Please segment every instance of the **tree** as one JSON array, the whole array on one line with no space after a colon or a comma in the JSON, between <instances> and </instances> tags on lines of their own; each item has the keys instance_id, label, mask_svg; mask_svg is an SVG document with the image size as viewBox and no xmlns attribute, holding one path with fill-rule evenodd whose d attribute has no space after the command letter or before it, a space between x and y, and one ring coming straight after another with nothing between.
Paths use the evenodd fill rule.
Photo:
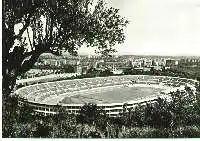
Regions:
<instances>
[{"instance_id":1,"label":"tree","mask_svg":"<svg viewBox=\"0 0 200 141\"><path fill-rule=\"evenodd\" d=\"M112 73L109 69L106 68L106 69L100 72L99 76L103 76L102 77L113 75L113 71Z\"/></svg>"},{"instance_id":2,"label":"tree","mask_svg":"<svg viewBox=\"0 0 200 141\"><path fill-rule=\"evenodd\" d=\"M22 123L28 123L32 122L33 118L33 112L34 112L33 108L29 105L27 101L25 101L20 107L19 105L19 110L18 121Z\"/></svg>"},{"instance_id":3,"label":"tree","mask_svg":"<svg viewBox=\"0 0 200 141\"><path fill-rule=\"evenodd\" d=\"M95 2L92 0L3 0L3 25L2 23L3 31L3 60L2 58L3 69L2 73L3 77L3 92L5 95L9 95L15 85L17 76L26 72L32 67L42 53L48 52L57 55L61 55L62 50L66 51L73 55L77 55L77 50L79 46L86 45L89 47L97 47L97 53L102 53L103 55L107 55L112 52L114 52L113 46L118 43L122 43L125 38L123 31L128 22L118 14L118 9L112 8L108 8L103 0L98 0ZM15 27L20 25L21 27L17 34ZM18 45L14 44L17 40Z\"/></svg>"},{"instance_id":4,"label":"tree","mask_svg":"<svg viewBox=\"0 0 200 141\"><path fill-rule=\"evenodd\" d=\"M83 124L83 123L94 124L94 123L97 119L99 115L100 117L100 111L97 106L96 104L95 104L90 103L86 104L81 107L79 115L77 117L77 121Z\"/></svg>"},{"instance_id":5,"label":"tree","mask_svg":"<svg viewBox=\"0 0 200 141\"><path fill-rule=\"evenodd\" d=\"M2 103L2 113L3 111L2 118L2 137L12 137L14 136L13 129L13 124L17 122L17 118L15 118L19 115L17 115L18 109L17 107L18 103L18 99L15 97L8 97L5 102L4 102L5 100L6 99L2 99L2 100L4 103ZM2 98L4 98L3 96Z\"/></svg>"}]
</instances>

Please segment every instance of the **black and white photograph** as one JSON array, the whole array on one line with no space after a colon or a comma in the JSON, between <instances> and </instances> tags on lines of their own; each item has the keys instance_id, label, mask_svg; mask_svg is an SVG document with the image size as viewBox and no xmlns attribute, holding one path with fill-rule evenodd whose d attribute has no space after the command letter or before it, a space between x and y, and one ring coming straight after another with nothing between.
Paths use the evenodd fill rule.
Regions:
<instances>
[{"instance_id":1,"label":"black and white photograph","mask_svg":"<svg viewBox=\"0 0 200 141\"><path fill-rule=\"evenodd\" d=\"M2 70L1 87L1 138L6 139L90 139L171 139L200 138L200 0L2 0L1 5L2 12L1 21L1 56Z\"/></svg>"}]
</instances>

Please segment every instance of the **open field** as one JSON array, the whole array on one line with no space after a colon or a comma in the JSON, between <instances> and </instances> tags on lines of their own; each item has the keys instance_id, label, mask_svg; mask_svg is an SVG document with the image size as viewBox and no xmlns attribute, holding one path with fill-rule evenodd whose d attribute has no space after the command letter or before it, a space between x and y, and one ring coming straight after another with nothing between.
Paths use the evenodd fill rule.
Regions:
<instances>
[{"instance_id":1,"label":"open field","mask_svg":"<svg viewBox=\"0 0 200 141\"><path fill-rule=\"evenodd\" d=\"M73 95L71 96L67 95L61 102L61 103L66 104L75 104L94 103L98 104L109 103L122 103L126 102L143 98L155 96L159 94L163 89L162 88L150 87L143 85L137 86L139 85L133 86L127 86L121 85L119 86L112 86L96 88L90 90L86 90L73 93Z\"/></svg>"}]
</instances>

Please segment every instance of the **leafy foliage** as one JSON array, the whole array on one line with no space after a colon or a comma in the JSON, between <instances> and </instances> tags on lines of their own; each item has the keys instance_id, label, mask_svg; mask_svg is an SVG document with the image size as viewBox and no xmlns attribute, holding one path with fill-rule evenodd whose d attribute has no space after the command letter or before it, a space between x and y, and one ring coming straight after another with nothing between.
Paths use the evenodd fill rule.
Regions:
<instances>
[{"instance_id":1,"label":"leafy foliage","mask_svg":"<svg viewBox=\"0 0 200 141\"><path fill-rule=\"evenodd\" d=\"M88 103L81 107L80 112L77 118L80 123L83 123L94 124L94 122L98 117L100 113L96 104Z\"/></svg>"},{"instance_id":2,"label":"leafy foliage","mask_svg":"<svg viewBox=\"0 0 200 141\"><path fill-rule=\"evenodd\" d=\"M128 22L126 19L121 17L117 9L107 6L103 0L91 1L93 0L20 0L8 0L10 1L3 0L3 88L11 90L13 89L15 82L17 76L23 74L32 67L42 53L48 52L57 55L61 55L62 51L66 51L73 55L77 55L77 51L80 46L85 45L89 47L97 47L97 52L106 55L114 51L113 46L118 43L122 43L125 38L123 31ZM17 33L16 27L21 27ZM18 45L13 44L17 41Z\"/></svg>"},{"instance_id":3,"label":"leafy foliage","mask_svg":"<svg viewBox=\"0 0 200 141\"><path fill-rule=\"evenodd\" d=\"M86 138L95 137L99 138L103 137L110 138L143 138L184 137L200 137L200 125L199 102L196 97L199 96L199 85L197 85L197 90L196 94L190 93L190 89L186 87L184 92L178 91L170 93L172 99L164 99L160 98L154 103L147 103L143 105L138 105L134 108L130 109L127 108L126 104L124 105L124 109L119 117L108 117L105 112L101 109L97 108L96 104L85 104L81 109L79 115L70 115L61 105L58 109L58 114L54 115L45 116L32 114L31 109L25 104L20 107L16 106L18 105L13 106L9 106L10 109L12 107L12 113L6 115L6 118L10 119L8 126L3 126L3 137L40 137L47 138L45 137L64 138ZM10 100L13 105L15 100L15 99ZM26 106L29 110L26 110ZM14 124L10 124L11 121Z\"/></svg>"},{"instance_id":4,"label":"leafy foliage","mask_svg":"<svg viewBox=\"0 0 200 141\"><path fill-rule=\"evenodd\" d=\"M39 117L32 115L32 111L28 105L22 105L21 110L17 109L18 99L14 99L9 96L14 89L17 77L23 74L33 67L34 64L42 53L51 53L55 55L61 55L62 51L66 51L73 55L77 55L77 50L79 46L86 45L89 47L97 47L97 51L107 56L110 52L114 52L113 46L118 43L122 43L125 37L123 31L128 22L128 21L120 16L117 9L107 7L103 0L99 0L95 1L91 0L3 0L2 27L2 72L3 80L2 78L3 101L3 136L6 137L30 137L25 133L21 134L21 130L29 125L25 123L33 122L28 119L36 119ZM48 137L50 132L44 132L41 136L37 130L43 130L47 131L50 127L46 127L45 121L39 123L33 123L39 126L33 128L36 129L35 133L31 131L31 136L44 137ZM66 124L66 129L69 127ZM16 29L20 29L17 32ZM17 129L16 133L14 129Z\"/></svg>"}]
</instances>

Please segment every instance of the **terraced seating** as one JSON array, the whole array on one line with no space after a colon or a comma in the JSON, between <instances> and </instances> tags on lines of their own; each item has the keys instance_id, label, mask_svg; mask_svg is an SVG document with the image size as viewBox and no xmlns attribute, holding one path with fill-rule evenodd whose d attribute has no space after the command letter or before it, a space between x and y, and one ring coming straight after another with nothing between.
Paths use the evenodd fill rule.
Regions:
<instances>
[{"instance_id":1,"label":"terraced seating","mask_svg":"<svg viewBox=\"0 0 200 141\"><path fill-rule=\"evenodd\" d=\"M188 83L195 84L194 80L190 80L182 78L172 78L164 76L122 76L124 77L119 76L115 76L113 77L107 77L91 78L76 80L66 80L54 82L37 84L23 88L20 89L20 91L19 96L28 98L30 100L37 100L41 102L43 100L47 97L52 96L50 95L55 95L59 96L59 95L76 91L84 90L93 88L110 86L124 84L128 84L134 82L140 84L158 84L162 83L162 84L174 87L179 87Z\"/></svg>"},{"instance_id":2,"label":"terraced seating","mask_svg":"<svg viewBox=\"0 0 200 141\"><path fill-rule=\"evenodd\" d=\"M72 80L66 80L54 82L44 83L33 85L19 89L18 93L20 97L24 97L27 98L30 102L34 102L38 104L34 104L32 103L36 110L45 114L56 113L56 105L51 105L52 107L46 102L52 98L62 95L63 95L76 91L85 90L93 88L111 86L115 85L132 84L133 81L137 84L157 84L157 85L161 84L173 87L179 87L183 85L185 86L187 84L193 85L196 83L195 81L182 78L175 77L157 76L148 76L142 75L144 76L119 76L105 77L91 78ZM106 108L109 115L110 116L116 116L119 112L121 109L122 105L110 105L105 106L105 105L102 107ZM73 113L78 111L80 107L76 106L65 107L69 110L69 112ZM142 100L138 103L145 103L145 99L140 99ZM133 106L132 102L131 104L131 105ZM42 105L45 104L47 105Z\"/></svg>"}]
</instances>

